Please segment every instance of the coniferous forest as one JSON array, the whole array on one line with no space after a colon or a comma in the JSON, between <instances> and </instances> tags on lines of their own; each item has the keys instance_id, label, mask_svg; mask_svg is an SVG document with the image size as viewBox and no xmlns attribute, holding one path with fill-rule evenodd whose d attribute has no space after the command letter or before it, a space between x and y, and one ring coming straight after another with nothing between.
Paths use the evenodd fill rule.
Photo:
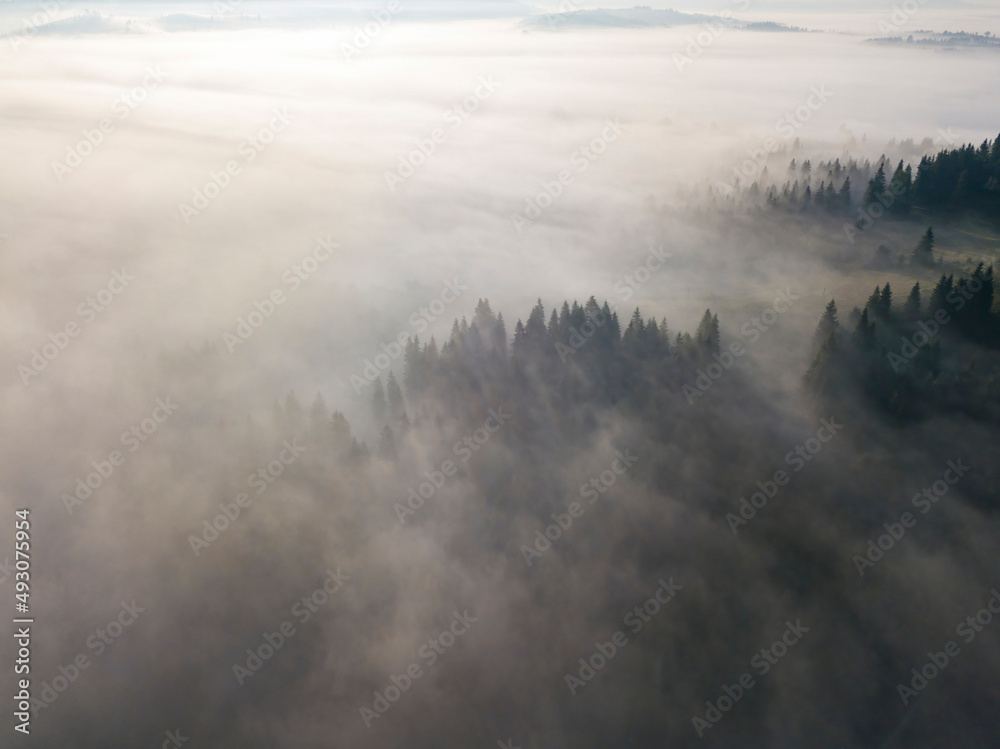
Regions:
<instances>
[{"instance_id":1,"label":"coniferous forest","mask_svg":"<svg viewBox=\"0 0 1000 749\"><path fill-rule=\"evenodd\" d=\"M875 161L852 158L848 155L828 161L817 161L815 168L809 158L799 161L792 157L783 180L778 170L769 173L767 165L742 191L739 201L745 205L764 205L792 210L810 210L837 216L853 217L860 229L884 215L898 219L924 220L970 215L994 222L1000 221L1000 137L992 141L986 139L978 146L966 144L923 155L915 165L902 158L895 164L884 154Z\"/></svg>"},{"instance_id":2,"label":"coniferous forest","mask_svg":"<svg viewBox=\"0 0 1000 749\"><path fill-rule=\"evenodd\" d=\"M0 156L0 424L0 608L9 619L0 642L0 749L181 749L661 749L668 747L795 749L996 749L1000 744L1000 254L1000 10L989 3L699 3L605 8L571 0L535 5L493 0L100 1L96 6L13 0L0 4Z\"/></svg>"},{"instance_id":3,"label":"coniferous forest","mask_svg":"<svg viewBox=\"0 0 1000 749\"><path fill-rule=\"evenodd\" d=\"M540 300L508 335L504 318L480 298L471 320L455 321L447 341L409 339L401 377L373 383L370 406L379 435L371 448L357 442L342 414L314 404L308 425L327 452L315 458L328 471L339 460L368 497L361 515L407 535L429 532L468 564L485 544L504 577L531 594L503 619L513 632L492 636L512 639L542 600L584 598L597 579L617 589L611 600L584 606L584 621L555 618L534 668L589 655L621 614L646 593L622 584L623 570L656 588L658 570L670 570L669 583L683 586L676 599L678 619L653 619L603 688L578 661L558 675L569 696L595 706L584 731L610 736L620 729L603 727L596 707L613 692L631 724L625 740L641 746L676 736L672 723L766 743L750 710L716 730L712 708L692 701L688 690L714 698L727 694L699 673L738 671L740 654L754 653L754 643L782 634L762 600L779 598L793 620L837 639L838 651L809 650L812 671L781 674L761 697L768 709L806 711L811 728L820 722L841 742L890 733L900 691L896 676L916 657L899 628L928 627L907 614L925 584L902 567L924 553L946 563L994 567L995 543L968 524L997 512L995 447L990 436L1000 420L1000 319L994 310L992 268L978 266L964 279L950 273L923 294L919 283L896 298L889 282L877 287L863 307L841 316L835 299L828 303L811 338L794 343L814 352L796 395L812 423L788 424L788 407L765 398L740 364L740 345L709 309L691 334L634 311L626 322L596 297L547 309ZM848 711L819 718L808 706L829 685L818 677L844 669L843 653L860 653L874 637L880 643L877 663L857 656L844 675L859 696ZM937 513L896 556L868 543L903 526L894 521L905 511ZM288 435L307 428L301 409L293 397L275 411ZM939 474L954 478L961 473L961 492L939 506L933 487ZM904 449L927 469L898 474L889 454ZM942 694L938 710L976 710L956 695ZM705 642L725 643L708 663ZM615 458L631 461L621 484ZM376 723L379 706L372 701L367 717ZM758 660L755 672L763 683L765 660ZM682 686L665 675L683 673ZM640 708L649 699L658 710Z\"/></svg>"}]
</instances>

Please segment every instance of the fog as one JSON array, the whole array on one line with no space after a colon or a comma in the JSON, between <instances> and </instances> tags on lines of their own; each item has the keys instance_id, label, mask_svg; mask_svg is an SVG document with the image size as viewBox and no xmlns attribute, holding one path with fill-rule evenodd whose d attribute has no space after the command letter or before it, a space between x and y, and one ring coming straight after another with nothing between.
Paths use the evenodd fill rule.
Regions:
<instances>
[{"instance_id":1,"label":"fog","mask_svg":"<svg viewBox=\"0 0 1000 749\"><path fill-rule=\"evenodd\" d=\"M679 9L806 26L802 33L695 27L573 30L524 27L530 7L512 3L405 7L249 4L222 15L209 4L94 5L105 18L92 34L68 3L40 34L17 36L38 5L7 3L1 47L0 320L3 510L0 557L13 559L13 509L31 508L32 697L84 652L91 663L31 720L31 746L156 746L177 728L195 746L565 746L699 745L691 720L748 670L750 658L798 620L811 630L702 740L721 746L989 746L997 734L997 633L987 627L913 705L902 707L896 689L996 587L995 425L938 416L904 431L845 399L838 414L820 410L800 392L812 335L826 302L863 307L872 286L842 260L874 252L876 232L848 246L838 223L808 229L779 215L768 225L714 208L709 192L769 141L779 150L766 163L780 184L789 159L904 158L898 141L913 140L909 162L938 148L997 137L1000 107L999 51L866 44L893 7L678 5ZM545 320L567 300L609 302L625 328L634 310L693 334L706 308L718 315L724 348L785 289L794 300L719 385L694 403L652 389L645 409L576 401L538 369L507 391L486 373L469 388L405 394L411 431L396 432L396 458L381 450L367 369L404 381L404 357L389 343L415 335L441 346L462 317L472 322L481 298L504 317L508 340L540 298ZM791 487L786 502L734 534L723 516L785 464L785 454L816 434L822 416L846 425ZM957 458L975 467L873 574L857 577L852 558ZM520 549L628 449L638 461L531 566ZM458 452L452 448L505 405L512 414L413 517L401 522L396 505ZM987 5L919 8L898 30L998 31L1000 16ZM372 454L337 453L325 426L307 418L318 392ZM574 695L564 678L620 628L630 643ZM634 636L621 619L662 582L684 587ZM426 672L374 720L361 711L414 661ZM285 620L297 630L251 677L233 672ZM253 500L204 549L190 539L243 491ZM333 571L347 580L304 623L292 609ZM143 610L101 654L87 640L133 601ZM454 611L476 619L431 665L419 648L451 626ZM660 249L659 269L625 295L620 282ZM98 465L114 470L84 500L75 489ZM246 478L278 460L282 474L252 493ZM907 252L926 226L892 230ZM985 231L979 258L996 254L995 231ZM380 9L389 20L368 38L365 26ZM183 30L214 13L220 25ZM2 663L13 663L16 650L5 637Z\"/></svg>"}]
</instances>

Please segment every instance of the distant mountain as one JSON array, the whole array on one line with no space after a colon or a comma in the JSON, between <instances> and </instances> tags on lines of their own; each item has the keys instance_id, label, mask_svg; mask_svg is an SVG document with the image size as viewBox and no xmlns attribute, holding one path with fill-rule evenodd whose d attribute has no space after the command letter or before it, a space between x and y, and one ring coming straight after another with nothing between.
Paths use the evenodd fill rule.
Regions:
<instances>
[{"instance_id":1,"label":"distant mountain","mask_svg":"<svg viewBox=\"0 0 1000 749\"><path fill-rule=\"evenodd\" d=\"M521 22L523 28L543 30L565 28L638 28L665 27L713 22L728 24L736 23L731 19L701 14L685 13L671 9L656 10L646 6L637 6L630 9L604 9L582 10L559 13L548 13L530 17Z\"/></svg>"},{"instance_id":2,"label":"distant mountain","mask_svg":"<svg viewBox=\"0 0 1000 749\"><path fill-rule=\"evenodd\" d=\"M350 2L274 3L248 3L241 0L221 0L217 2L160 2L110 2L94 1L102 10L75 10L63 2L58 9L21 18L16 14L6 14L15 27L9 29L0 13L0 26L8 30L0 32L0 37L32 37L38 34L75 36L86 35L235 30L251 28L272 28L293 29L342 26L359 27L386 14L386 0L354 0ZM527 16L532 9L518 0L403 0L391 18L398 21L433 21L479 19L519 19ZM16 7L20 0L9 0L1 8L8 12Z\"/></svg>"},{"instance_id":3,"label":"distant mountain","mask_svg":"<svg viewBox=\"0 0 1000 749\"><path fill-rule=\"evenodd\" d=\"M804 29L795 28L772 22L747 23L727 16L679 12L672 9L653 9L647 6L637 6L627 9L605 9L583 10L559 13L546 13L529 17L519 25L526 30L549 30L603 28L647 28L670 27L711 23L749 30L772 31L804 31Z\"/></svg>"},{"instance_id":4,"label":"distant mountain","mask_svg":"<svg viewBox=\"0 0 1000 749\"><path fill-rule=\"evenodd\" d=\"M192 31L229 29L262 25L259 19L236 15L230 16L215 16L177 13L148 18L127 17L104 14L98 11L87 10L83 12L34 26L32 35L64 35L71 36L97 34L138 34L168 31ZM17 36L23 33L15 30L2 36Z\"/></svg>"}]
</instances>

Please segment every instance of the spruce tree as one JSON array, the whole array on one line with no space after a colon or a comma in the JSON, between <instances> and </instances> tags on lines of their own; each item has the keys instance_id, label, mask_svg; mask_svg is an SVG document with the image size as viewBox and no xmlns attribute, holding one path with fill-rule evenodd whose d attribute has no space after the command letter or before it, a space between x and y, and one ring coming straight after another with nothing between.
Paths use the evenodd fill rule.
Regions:
<instances>
[{"instance_id":1,"label":"spruce tree","mask_svg":"<svg viewBox=\"0 0 1000 749\"><path fill-rule=\"evenodd\" d=\"M404 371L403 380L410 395L423 392L425 380L423 356L418 337L408 339L404 352Z\"/></svg>"},{"instance_id":2,"label":"spruce tree","mask_svg":"<svg viewBox=\"0 0 1000 749\"><path fill-rule=\"evenodd\" d=\"M644 341L645 323L638 308L636 308L624 333L622 343L625 350L633 354L637 355L641 354L642 341Z\"/></svg>"},{"instance_id":3,"label":"spruce tree","mask_svg":"<svg viewBox=\"0 0 1000 749\"><path fill-rule=\"evenodd\" d=\"M493 349L501 354L503 359L506 360L507 350L507 337L505 325L502 313L498 313L491 336L491 341Z\"/></svg>"},{"instance_id":4,"label":"spruce tree","mask_svg":"<svg viewBox=\"0 0 1000 749\"><path fill-rule=\"evenodd\" d=\"M921 298L919 281L912 288L904 304L903 313L905 318L909 320L914 320L918 318L920 313L920 306Z\"/></svg>"},{"instance_id":5,"label":"spruce tree","mask_svg":"<svg viewBox=\"0 0 1000 749\"><path fill-rule=\"evenodd\" d=\"M428 383L437 372L439 361L439 353L435 337L432 336L429 343L424 347L423 354L423 369Z\"/></svg>"},{"instance_id":6,"label":"spruce tree","mask_svg":"<svg viewBox=\"0 0 1000 749\"><path fill-rule=\"evenodd\" d=\"M865 308L869 313L871 315L879 315L881 312L881 308L882 294L880 286L876 286L875 289L866 301Z\"/></svg>"},{"instance_id":7,"label":"spruce tree","mask_svg":"<svg viewBox=\"0 0 1000 749\"><path fill-rule=\"evenodd\" d=\"M935 241L932 227L929 226L925 233L912 252L911 260L914 264L924 266L931 266L934 262L933 252L935 245Z\"/></svg>"},{"instance_id":8,"label":"spruce tree","mask_svg":"<svg viewBox=\"0 0 1000 749\"><path fill-rule=\"evenodd\" d=\"M520 358L525 356L526 352L526 342L527 338L524 326L520 319L515 326L512 343L512 354Z\"/></svg>"},{"instance_id":9,"label":"spruce tree","mask_svg":"<svg viewBox=\"0 0 1000 749\"><path fill-rule=\"evenodd\" d=\"M525 325L525 332L528 340L538 344L544 342L546 335L546 328L544 311L544 307L539 297L535 306L532 310Z\"/></svg>"},{"instance_id":10,"label":"spruce tree","mask_svg":"<svg viewBox=\"0 0 1000 749\"><path fill-rule=\"evenodd\" d=\"M831 300L826 307L820 321L814 334L814 347L820 347L831 335L835 336L840 326L836 304L834 300Z\"/></svg>"},{"instance_id":11,"label":"spruce tree","mask_svg":"<svg viewBox=\"0 0 1000 749\"><path fill-rule=\"evenodd\" d=\"M888 319L891 317L892 295L890 285L887 281L882 291L878 306L879 314L883 319Z\"/></svg>"},{"instance_id":12,"label":"spruce tree","mask_svg":"<svg viewBox=\"0 0 1000 749\"><path fill-rule=\"evenodd\" d=\"M827 184L824 199L825 208L829 211L833 212L838 209L838 197L832 181Z\"/></svg>"},{"instance_id":13,"label":"spruce tree","mask_svg":"<svg viewBox=\"0 0 1000 749\"><path fill-rule=\"evenodd\" d=\"M900 215L905 214L909 208L907 192L908 190L908 175L904 168L902 159L900 161L890 182L890 190L892 202L888 209L892 213Z\"/></svg>"},{"instance_id":14,"label":"spruce tree","mask_svg":"<svg viewBox=\"0 0 1000 749\"><path fill-rule=\"evenodd\" d=\"M849 213L851 206L851 192L850 177L847 177L844 182L838 194L839 209L845 213Z\"/></svg>"},{"instance_id":15,"label":"spruce tree","mask_svg":"<svg viewBox=\"0 0 1000 749\"><path fill-rule=\"evenodd\" d=\"M610 310L607 300L601 309L604 317L608 322L606 323L608 331L608 339L613 347L617 348L621 339L620 324L618 318L617 313Z\"/></svg>"},{"instance_id":16,"label":"spruce tree","mask_svg":"<svg viewBox=\"0 0 1000 749\"><path fill-rule=\"evenodd\" d=\"M549 339L553 344L556 342L561 340L559 317L555 308L553 308L551 312L547 329L547 334Z\"/></svg>"},{"instance_id":17,"label":"spruce tree","mask_svg":"<svg viewBox=\"0 0 1000 749\"><path fill-rule=\"evenodd\" d=\"M869 311L867 306L862 312L857 325L853 334L853 339L856 346L863 351L870 351L874 349L876 340L875 335L875 324L869 321Z\"/></svg>"},{"instance_id":18,"label":"spruce tree","mask_svg":"<svg viewBox=\"0 0 1000 749\"><path fill-rule=\"evenodd\" d=\"M942 275L932 291L930 297L930 303L929 314L933 316L940 309L947 309L946 305L947 297L951 294L953 286L953 275Z\"/></svg>"},{"instance_id":19,"label":"spruce tree","mask_svg":"<svg viewBox=\"0 0 1000 749\"><path fill-rule=\"evenodd\" d=\"M884 194L886 187L886 180L883 166L881 163L875 176L870 180L862 201L863 206L868 206L877 201L879 197Z\"/></svg>"},{"instance_id":20,"label":"spruce tree","mask_svg":"<svg viewBox=\"0 0 1000 749\"><path fill-rule=\"evenodd\" d=\"M720 337L718 319L717 315L713 316L710 310L707 309L700 322L695 337L697 344L709 353L719 353L720 349Z\"/></svg>"},{"instance_id":21,"label":"spruce tree","mask_svg":"<svg viewBox=\"0 0 1000 749\"><path fill-rule=\"evenodd\" d=\"M985 334L994 320L991 310L993 303L994 292L993 285L993 267L986 268L984 262L979 262L966 285L968 289L967 293L962 296L970 297L964 312L970 331L978 335ZM977 290L973 291L973 283Z\"/></svg>"},{"instance_id":22,"label":"spruce tree","mask_svg":"<svg viewBox=\"0 0 1000 749\"><path fill-rule=\"evenodd\" d=\"M336 411L330 416L329 429L336 447L344 448L349 444L351 437L351 431L349 422L340 411Z\"/></svg>"},{"instance_id":23,"label":"spruce tree","mask_svg":"<svg viewBox=\"0 0 1000 749\"><path fill-rule=\"evenodd\" d=\"M474 312L473 323L483 332L490 330L495 319L487 299L479 299Z\"/></svg>"},{"instance_id":24,"label":"spruce tree","mask_svg":"<svg viewBox=\"0 0 1000 749\"><path fill-rule=\"evenodd\" d=\"M836 335L832 332L822 341L818 352L805 375L806 386L815 393L824 395L829 389L829 383L833 362L837 349Z\"/></svg>"}]
</instances>

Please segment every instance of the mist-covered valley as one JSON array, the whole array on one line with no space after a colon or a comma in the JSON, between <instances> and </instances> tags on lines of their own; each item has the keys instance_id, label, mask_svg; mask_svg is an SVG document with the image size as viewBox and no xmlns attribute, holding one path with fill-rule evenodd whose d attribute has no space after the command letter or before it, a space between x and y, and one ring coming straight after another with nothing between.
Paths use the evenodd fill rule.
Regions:
<instances>
[{"instance_id":1,"label":"mist-covered valley","mask_svg":"<svg viewBox=\"0 0 1000 749\"><path fill-rule=\"evenodd\" d=\"M992 273L1000 247L1000 108L996 10L987 5L734 3L632 9L623 4L399 3L6 3L1 14L0 296L3 440L0 586L15 632L0 645L4 692L14 697L0 745L253 747L652 746L992 747L998 739L997 449L1000 323Z\"/></svg>"}]
</instances>

